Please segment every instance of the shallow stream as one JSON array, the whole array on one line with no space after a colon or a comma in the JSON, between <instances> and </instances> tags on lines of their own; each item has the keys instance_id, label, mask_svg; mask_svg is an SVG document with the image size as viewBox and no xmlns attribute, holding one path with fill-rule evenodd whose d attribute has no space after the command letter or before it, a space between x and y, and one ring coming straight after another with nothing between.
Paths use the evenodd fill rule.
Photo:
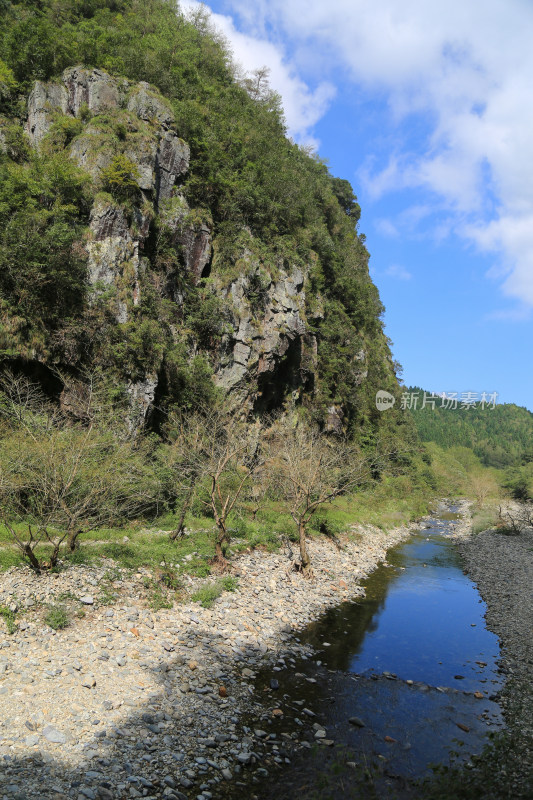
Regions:
<instances>
[{"instance_id":1,"label":"shallow stream","mask_svg":"<svg viewBox=\"0 0 533 800\"><path fill-rule=\"evenodd\" d=\"M301 731L310 720L305 708L316 714L317 724L324 726L327 745L313 740L314 730L308 737L312 745L284 775L285 797L308 796L302 783L302 774L309 788L324 765L326 752L344 748L358 764L364 763L379 770L384 779L372 787L379 797L391 796L389 778L404 786L429 774L432 764L448 764L454 757L466 762L482 750L490 732L504 725L496 696L504 681L498 669L499 646L497 637L485 628L485 606L474 583L464 573L451 536L458 519L456 506L444 507L406 542L388 552L388 563L380 565L364 582L366 597L333 608L299 634L300 641L314 645L315 657L279 666L271 674L281 687L273 694L294 710L292 717L286 715L275 727L282 731ZM279 787L275 782L259 796L279 798ZM342 797L342 792L334 791L327 796ZM269 676L262 675L259 682L265 683Z\"/></svg>"}]
</instances>

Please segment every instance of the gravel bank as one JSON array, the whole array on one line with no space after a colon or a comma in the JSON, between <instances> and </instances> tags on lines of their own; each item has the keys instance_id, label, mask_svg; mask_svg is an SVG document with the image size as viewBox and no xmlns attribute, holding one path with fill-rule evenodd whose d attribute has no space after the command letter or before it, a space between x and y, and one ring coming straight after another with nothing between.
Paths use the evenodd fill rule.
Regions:
<instances>
[{"instance_id":1,"label":"gravel bank","mask_svg":"<svg viewBox=\"0 0 533 800\"><path fill-rule=\"evenodd\" d=\"M154 577L148 569L131 574L115 569L110 561L99 568L73 567L54 575L35 576L29 569L13 569L0 577L0 603L17 611L18 630L11 636L0 619L0 796L5 800L40 798L102 800L133 798L216 798L224 792L222 786L252 772L263 781L271 767L288 763L298 737L283 731L283 699L275 680L258 703L253 680L258 669L267 664L289 665L295 655L307 657L311 652L293 638L292 633L332 605L363 593L359 583L386 555L386 550L409 535L405 527L386 534L375 529L353 528L359 536L344 539L342 551L323 538L309 543L316 577L310 582L288 571L288 554L257 551L240 556L234 565L240 581L236 593L224 593L210 610L190 602L157 611L149 609L146 586ZM49 604L60 603L69 608L74 620L66 629L54 631L43 622ZM192 591L200 581L184 578ZM241 719L257 720L257 726L247 727Z\"/></svg>"},{"instance_id":2,"label":"gravel bank","mask_svg":"<svg viewBox=\"0 0 533 800\"><path fill-rule=\"evenodd\" d=\"M492 530L473 535L464 530L457 541L468 572L476 583L487 606L486 620L488 628L498 635L502 649L502 669L508 676L501 698L509 733L510 748L505 752L503 765L507 793L503 797L533 797L533 528L516 535L506 535Z\"/></svg>"}]
</instances>

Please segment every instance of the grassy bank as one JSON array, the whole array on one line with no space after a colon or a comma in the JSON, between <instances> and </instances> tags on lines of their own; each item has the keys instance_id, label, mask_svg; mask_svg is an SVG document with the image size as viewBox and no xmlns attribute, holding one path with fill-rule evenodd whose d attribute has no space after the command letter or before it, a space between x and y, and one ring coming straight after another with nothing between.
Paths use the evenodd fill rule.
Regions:
<instances>
[{"instance_id":1,"label":"grassy bank","mask_svg":"<svg viewBox=\"0 0 533 800\"><path fill-rule=\"evenodd\" d=\"M307 533L312 537L323 536L334 538L349 531L352 525L371 525L387 530L406 524L428 513L440 497L466 497L474 501L473 530L479 531L496 525L498 507L502 494L503 473L496 469L483 467L470 450L458 447L445 450L431 442L408 474L383 476L381 480L354 492L339 496L333 502L324 504L310 522ZM70 553L65 546L61 552L61 569L70 563L93 564L103 558L113 559L119 566L129 569L177 564L187 573L198 576L208 576L211 571L211 562L215 554L214 519L205 515L201 504L193 502L185 520L185 533L172 541L169 534L178 527L180 512L165 512L156 517L131 521L123 526L95 528L80 534L75 551ZM287 540L297 543L297 531L286 504L266 497L259 506L244 502L228 523L231 536L230 556L251 548L274 550ZM23 564L24 558L6 524L0 524L0 571ZM27 536L28 522L38 526L40 519L9 522L15 533ZM36 547L36 555L45 562L52 547L48 542ZM62 531L51 529L52 536Z\"/></svg>"},{"instance_id":2,"label":"grassy bank","mask_svg":"<svg viewBox=\"0 0 533 800\"><path fill-rule=\"evenodd\" d=\"M197 514L193 512L186 516L185 534L172 541L169 536L178 523L179 514L169 513L154 520L133 522L124 527L102 528L89 531L79 537L79 547L72 553L63 550L61 559L62 567L72 563L89 565L103 558L112 558L119 566L129 569L136 569L143 566L156 567L163 563L179 564L186 573L198 576L208 576L211 571L211 561L215 555L213 531L213 519ZM378 491L366 491L356 495L344 496L325 508L315 517L308 531L312 537L322 536L335 537L347 531L354 524L374 525L386 530L405 524L422 515L429 509L432 498L418 493L400 497L391 495L391 486L381 486ZM296 543L297 537L294 522L281 505L272 501L264 505L255 516L246 513L234 518L230 526L232 539L230 553L235 554L251 548L277 549L287 540ZM15 545L10 532L5 525L0 525L0 571L25 563L22 554ZM38 557L46 560L50 545L44 544L35 551ZM27 531L27 522L14 524L14 530Z\"/></svg>"}]
</instances>

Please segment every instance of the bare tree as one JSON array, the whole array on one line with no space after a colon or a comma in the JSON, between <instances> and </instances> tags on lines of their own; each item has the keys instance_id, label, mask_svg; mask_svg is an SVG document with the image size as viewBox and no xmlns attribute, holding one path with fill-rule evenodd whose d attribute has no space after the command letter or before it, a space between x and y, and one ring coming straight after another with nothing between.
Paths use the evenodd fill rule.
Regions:
<instances>
[{"instance_id":1,"label":"bare tree","mask_svg":"<svg viewBox=\"0 0 533 800\"><path fill-rule=\"evenodd\" d=\"M270 457L271 467L276 475L279 491L297 528L300 556L294 566L308 576L312 575L307 544L307 528L314 514L325 504L331 502L340 495L369 479L373 465L358 452L354 445L344 440L326 437L317 430L300 424L291 428L288 423L282 423L270 437Z\"/></svg>"},{"instance_id":2,"label":"bare tree","mask_svg":"<svg viewBox=\"0 0 533 800\"><path fill-rule=\"evenodd\" d=\"M258 443L259 429L257 425L248 425L239 419L238 415L216 408L201 414L182 419L178 425L174 426L175 438L170 447L170 456L177 468L179 485L184 495L178 528L170 534L174 539L178 534L194 495L214 519L215 527L215 563L221 567L227 566L226 554L230 541L228 519L244 498L246 489L250 486L261 462Z\"/></svg>"},{"instance_id":3,"label":"bare tree","mask_svg":"<svg viewBox=\"0 0 533 800\"><path fill-rule=\"evenodd\" d=\"M16 374L7 368L0 375L0 417L7 427L24 429L29 434L35 437L38 433L50 428L59 416L39 386L23 374Z\"/></svg>"},{"instance_id":4,"label":"bare tree","mask_svg":"<svg viewBox=\"0 0 533 800\"><path fill-rule=\"evenodd\" d=\"M533 528L533 503L528 502L524 503L517 503L504 507L500 504L498 518L500 527L503 531L513 535L518 535L528 528Z\"/></svg>"},{"instance_id":5,"label":"bare tree","mask_svg":"<svg viewBox=\"0 0 533 800\"><path fill-rule=\"evenodd\" d=\"M490 495L498 492L498 485L493 476L489 474L479 473L470 476L470 485L476 499L476 502L479 509L483 508L485 502Z\"/></svg>"},{"instance_id":6,"label":"bare tree","mask_svg":"<svg viewBox=\"0 0 533 800\"><path fill-rule=\"evenodd\" d=\"M251 98L255 100L265 99L271 91L269 83L270 70L267 66L263 66L258 68L249 73L241 80L242 84Z\"/></svg>"},{"instance_id":7,"label":"bare tree","mask_svg":"<svg viewBox=\"0 0 533 800\"><path fill-rule=\"evenodd\" d=\"M197 485L204 472L207 454L206 439L205 433L209 422L208 412L199 412L192 414L172 413L167 423L167 435L171 441L164 452L164 460L166 468L170 470L174 496L179 497L181 501L178 522L177 526L169 533L169 537L173 542L184 533L185 519L194 499Z\"/></svg>"},{"instance_id":8,"label":"bare tree","mask_svg":"<svg viewBox=\"0 0 533 800\"><path fill-rule=\"evenodd\" d=\"M71 551L75 549L79 535L85 530L136 516L157 504L159 493L158 477L148 468L144 443L120 440L113 430L101 429L90 406L86 407L86 424L67 424L54 407L40 398L35 387L28 383L28 397L24 397L23 384L17 384L17 395L3 391L0 397L1 405L10 411L4 415L0 453L0 496L1 512L17 546L35 570L55 566L64 545ZM36 553L46 543L48 552L48 559L40 559ZM23 526L10 523L14 518L26 522Z\"/></svg>"}]
</instances>

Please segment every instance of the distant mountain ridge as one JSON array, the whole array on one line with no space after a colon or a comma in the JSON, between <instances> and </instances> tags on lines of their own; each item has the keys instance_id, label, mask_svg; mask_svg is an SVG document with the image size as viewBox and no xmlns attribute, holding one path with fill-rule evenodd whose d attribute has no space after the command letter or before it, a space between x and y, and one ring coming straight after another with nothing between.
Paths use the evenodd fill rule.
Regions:
<instances>
[{"instance_id":1,"label":"distant mountain ridge","mask_svg":"<svg viewBox=\"0 0 533 800\"><path fill-rule=\"evenodd\" d=\"M533 461L533 414L527 408L511 404L494 404L489 401L490 394L487 392L487 403L481 404L481 394L477 403L472 402L471 407L466 407L468 403L462 403L459 394L456 407L441 398L433 404L427 403L427 398L436 398L435 394L416 386L404 388L404 405L411 413L421 440L434 442L446 449L455 446L470 447L485 466L499 467L517 466ZM419 399L415 408L414 395Z\"/></svg>"}]
</instances>

